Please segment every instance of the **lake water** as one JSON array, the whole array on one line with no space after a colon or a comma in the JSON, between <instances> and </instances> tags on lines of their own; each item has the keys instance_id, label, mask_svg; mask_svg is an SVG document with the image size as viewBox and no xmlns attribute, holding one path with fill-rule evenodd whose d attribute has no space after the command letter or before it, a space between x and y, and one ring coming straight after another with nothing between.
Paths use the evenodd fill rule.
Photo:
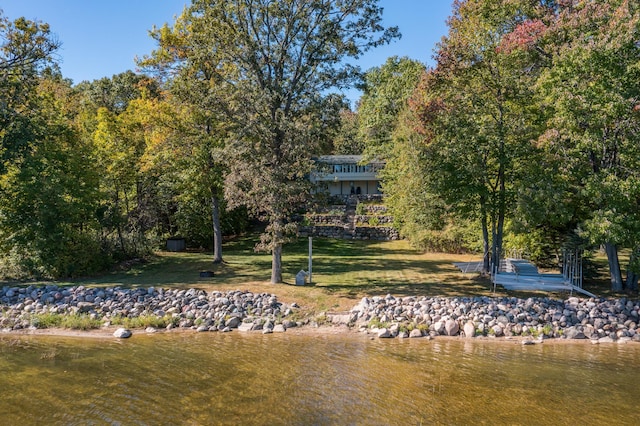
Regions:
<instances>
[{"instance_id":1,"label":"lake water","mask_svg":"<svg viewBox=\"0 0 640 426\"><path fill-rule=\"evenodd\" d=\"M128 340L0 335L0 423L4 425L54 424L67 425L375 425L474 425L478 424L595 425L639 425L638 394L640 379L640 344L615 345L563 344L546 343L528 347L511 342L436 339L374 340L359 334L338 335L249 334L233 333L171 333L150 335L136 334Z\"/></svg>"}]
</instances>

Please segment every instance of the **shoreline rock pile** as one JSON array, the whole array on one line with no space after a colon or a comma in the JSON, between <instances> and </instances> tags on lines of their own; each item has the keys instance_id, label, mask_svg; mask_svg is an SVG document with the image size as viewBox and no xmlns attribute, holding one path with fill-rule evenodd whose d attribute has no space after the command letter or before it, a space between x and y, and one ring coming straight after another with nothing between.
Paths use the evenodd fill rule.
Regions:
<instances>
[{"instance_id":1,"label":"shoreline rock pile","mask_svg":"<svg viewBox=\"0 0 640 426\"><path fill-rule=\"evenodd\" d=\"M112 320L145 316L153 316L166 319L167 328L192 328L198 331L229 331L234 328L253 330L261 330L266 333L280 331L299 325L288 318L297 311L298 305L294 303L290 305L279 302L275 295L266 293L256 294L246 291L212 292L208 293L198 289L165 289L152 287L129 289L117 287L97 288L80 286L70 287L60 287L53 284L41 287L34 286L22 287L1 287L0 292L0 329L5 331L36 328L38 316L44 314L76 315L81 313L102 321L104 325L110 325Z\"/></svg>"},{"instance_id":2,"label":"shoreline rock pile","mask_svg":"<svg viewBox=\"0 0 640 426\"><path fill-rule=\"evenodd\" d=\"M640 330L638 326L640 319L640 307L638 302L622 298L609 300L598 298L583 299L576 297L560 300L545 298L530 298L526 299L477 297L470 298L416 297L396 298L389 294L385 297L363 298L349 313L348 322L365 331L376 333L380 337L462 336L466 337L487 336L501 337L526 336L542 338L590 339L594 342L622 342L633 341L640 342Z\"/></svg>"},{"instance_id":3,"label":"shoreline rock pile","mask_svg":"<svg viewBox=\"0 0 640 426\"><path fill-rule=\"evenodd\" d=\"M434 297L396 297L388 295L364 298L347 313L330 313L322 314L329 323L344 325L385 338L405 338L447 336L478 337L505 337L518 336L534 338L590 339L594 342L640 342L640 303L632 300L570 297L564 300L546 298ZM259 331L263 333L283 332L292 327L322 323L318 318L302 318L297 304L282 304L274 294L244 291L210 292L194 288L184 289L97 287L62 287L54 285L22 287L0 287L0 330L7 331L39 328L38 319L47 314L70 315L85 315L106 325L122 324L122 319L149 316L162 319L167 329L178 328L200 331ZM157 331L149 327L146 332Z\"/></svg>"}]
</instances>

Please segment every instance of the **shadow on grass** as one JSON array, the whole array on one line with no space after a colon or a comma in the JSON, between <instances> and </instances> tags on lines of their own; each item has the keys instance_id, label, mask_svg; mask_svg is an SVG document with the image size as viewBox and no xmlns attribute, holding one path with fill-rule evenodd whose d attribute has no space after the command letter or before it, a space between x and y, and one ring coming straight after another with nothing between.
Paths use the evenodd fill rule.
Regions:
<instances>
[{"instance_id":1,"label":"shadow on grass","mask_svg":"<svg viewBox=\"0 0 640 426\"><path fill-rule=\"evenodd\" d=\"M441 282L423 283L413 283L409 282L401 283L391 283L383 281L371 280L370 281L356 286L352 285L329 284L320 286L330 292L337 293L341 295L353 297L360 297L366 295L371 295L400 294L408 296L437 296L446 297L465 296L469 297L478 296L488 296L490 292L489 287L483 281L467 281L463 282L450 280L445 280Z\"/></svg>"},{"instance_id":2,"label":"shadow on grass","mask_svg":"<svg viewBox=\"0 0 640 426\"><path fill-rule=\"evenodd\" d=\"M566 294L507 292L499 286L494 294L490 280L475 274L463 274L451 264L456 261L467 261L468 257L445 254L427 254L411 249L407 241L356 241L313 238L313 280L314 298L321 292L326 295L354 299L367 295L380 295L435 296L452 297L457 296L566 297ZM114 272L97 277L57 283L63 285L83 285L137 287L156 286L170 288L235 286L239 288L248 283L269 283L271 272L271 254L254 252L258 236L248 235L225 242L223 252L225 261L221 264L213 264L211 253L201 252L159 253L145 263L133 265L128 271ZM301 269L308 270L308 239L302 239L283 248L283 277L288 289L294 286L296 273ZM607 292L606 283L596 286L586 283L584 288L599 295L614 297L621 297ZM210 278L200 278L201 271L214 271L214 276Z\"/></svg>"}]
</instances>

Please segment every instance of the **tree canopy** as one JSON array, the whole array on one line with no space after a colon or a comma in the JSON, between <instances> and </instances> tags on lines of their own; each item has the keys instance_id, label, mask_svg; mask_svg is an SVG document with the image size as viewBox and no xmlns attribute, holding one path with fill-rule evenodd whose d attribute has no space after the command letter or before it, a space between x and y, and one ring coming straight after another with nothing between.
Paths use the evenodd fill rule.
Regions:
<instances>
[{"instance_id":1,"label":"tree canopy","mask_svg":"<svg viewBox=\"0 0 640 426\"><path fill-rule=\"evenodd\" d=\"M354 63L364 52L399 37L398 28L382 26L382 10L377 0L193 0L171 24L150 31L158 47L139 61L143 74L128 72L74 86L60 74L55 61L59 43L45 23L0 17L0 265L4 275L54 277L92 273L119 261L146 255L170 236L183 235L192 244L214 249L214 261L222 262L222 234L244 228L247 213L260 220L265 230L256 248L272 252L271 282L282 282L282 246L296 235L296 216L312 194L308 177L314 156L329 153L364 154L386 161L382 188L402 233L426 248L442 250L482 249L487 272L509 248L525 248L540 258L552 259L560 246L603 247L607 251L613 291L637 290L640 261L640 4L627 0L454 0L447 33L436 47L433 68L407 57L393 57L363 73ZM337 90L356 85L364 92L354 112ZM624 281L618 255L620 248L630 253Z\"/></svg>"},{"instance_id":2,"label":"tree canopy","mask_svg":"<svg viewBox=\"0 0 640 426\"><path fill-rule=\"evenodd\" d=\"M225 151L230 164L225 184L225 195L230 207L243 206L268 223L260 248L271 250L273 255L271 282L282 282L281 250L283 245L297 226L291 222L291 214L306 200L309 189L305 177L311 166L311 157L328 134L327 123L333 122L342 105L340 98L331 94L330 89L347 87L355 82L358 76L358 69L346 61L397 36L397 28L385 28L381 25L382 11L375 0L287 0L278 2L238 0L231 1L195 0L177 20L173 27L165 26L152 32L160 47L141 64L154 67L159 75L168 76L191 72L201 75L207 85L207 107L226 127Z\"/></svg>"},{"instance_id":3,"label":"tree canopy","mask_svg":"<svg viewBox=\"0 0 640 426\"><path fill-rule=\"evenodd\" d=\"M638 109L639 23L638 4L626 1L511 1L461 0L454 2L452 15L448 23L450 30L436 49L436 67L427 71L409 103L411 108L402 132L396 133L393 157L387 183L390 198L433 209L429 216L454 218L458 221L479 220L483 234L486 270L489 256L495 264L503 251L503 236L508 225L513 232L562 244L581 238L607 247L614 291L624 289L617 258L617 246L624 246L632 252L626 287L634 290L637 285L638 215ZM413 179L417 170L422 174L412 202L408 196L400 197L403 179ZM417 201L421 197L429 197L431 202Z\"/></svg>"},{"instance_id":4,"label":"tree canopy","mask_svg":"<svg viewBox=\"0 0 640 426\"><path fill-rule=\"evenodd\" d=\"M31 95L38 84L38 76L48 67L54 65L54 54L61 45L51 33L48 24L36 22L21 18L11 21L0 11L0 120L0 172L10 162L28 150L30 142L38 136L36 126L32 122L37 119L37 108Z\"/></svg>"},{"instance_id":5,"label":"tree canopy","mask_svg":"<svg viewBox=\"0 0 640 426\"><path fill-rule=\"evenodd\" d=\"M636 253L640 246L639 196L640 173L640 127L639 114L640 88L637 83L640 78L640 7L636 2L622 1L594 1L577 4L562 5L547 26L542 24L539 39L533 41L552 58L552 66L546 68L537 85L543 107L550 111L545 132L539 138L540 144L555 161L562 163L559 174L570 183L587 208L580 224L581 233L593 243L606 245L613 290L620 291L624 287L617 258L617 246L627 247ZM637 290L637 266L631 265L626 287Z\"/></svg>"},{"instance_id":6,"label":"tree canopy","mask_svg":"<svg viewBox=\"0 0 640 426\"><path fill-rule=\"evenodd\" d=\"M392 134L397 125L401 113L406 107L407 101L417 86L425 69L424 64L406 57L389 57L383 65L369 69L364 76L364 81L361 85L363 93L358 104L359 138L365 142L365 150L368 157L386 158L388 149L390 149Z\"/></svg>"}]
</instances>

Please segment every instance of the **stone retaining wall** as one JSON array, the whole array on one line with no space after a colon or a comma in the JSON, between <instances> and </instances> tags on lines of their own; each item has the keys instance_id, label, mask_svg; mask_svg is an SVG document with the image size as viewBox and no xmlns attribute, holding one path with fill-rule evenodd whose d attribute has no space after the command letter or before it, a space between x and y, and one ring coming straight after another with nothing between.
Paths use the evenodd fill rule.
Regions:
<instances>
[{"instance_id":1,"label":"stone retaining wall","mask_svg":"<svg viewBox=\"0 0 640 426\"><path fill-rule=\"evenodd\" d=\"M301 237L310 237L308 236L341 239L372 240L384 241L387 240L396 240L400 239L399 231L391 227L379 226L375 227L371 226L358 226L352 231L347 227L343 226L331 225L325 226L317 225L315 226L300 226L297 234Z\"/></svg>"},{"instance_id":2,"label":"stone retaining wall","mask_svg":"<svg viewBox=\"0 0 640 426\"><path fill-rule=\"evenodd\" d=\"M392 224L394 219L393 216L371 215L356 215L354 219L355 219L356 223L360 224L362 223L366 224L370 224L372 220L377 220L378 224Z\"/></svg>"},{"instance_id":3,"label":"stone retaining wall","mask_svg":"<svg viewBox=\"0 0 640 426\"><path fill-rule=\"evenodd\" d=\"M330 205L322 207L317 208L315 209L315 213L320 215L325 214L335 214L335 212L340 212L340 214L346 214L346 207L343 203L342 205Z\"/></svg>"},{"instance_id":4,"label":"stone retaining wall","mask_svg":"<svg viewBox=\"0 0 640 426\"><path fill-rule=\"evenodd\" d=\"M373 202L371 201L380 202L383 200L384 196L381 194L362 194L358 195L335 195L331 196L332 203L337 204L346 204L348 200L352 199L356 199L360 202Z\"/></svg>"},{"instance_id":5,"label":"stone retaining wall","mask_svg":"<svg viewBox=\"0 0 640 426\"><path fill-rule=\"evenodd\" d=\"M395 229L391 227L381 226L371 227L364 226L360 227L356 227L354 232L353 239L362 240L376 240L380 241L399 240L400 238L399 232Z\"/></svg>"},{"instance_id":6,"label":"stone retaining wall","mask_svg":"<svg viewBox=\"0 0 640 426\"><path fill-rule=\"evenodd\" d=\"M332 225L319 225L315 226L300 226L298 229L298 237L320 237L340 239L344 237L344 236L347 231L344 226Z\"/></svg>"},{"instance_id":7,"label":"stone retaining wall","mask_svg":"<svg viewBox=\"0 0 640 426\"><path fill-rule=\"evenodd\" d=\"M373 215L383 215L387 212L387 208L385 205L381 204L363 204L364 208L367 212L368 214Z\"/></svg>"},{"instance_id":8,"label":"stone retaining wall","mask_svg":"<svg viewBox=\"0 0 640 426\"><path fill-rule=\"evenodd\" d=\"M344 226L345 222L345 215L324 215L320 214L318 215L307 215L306 218L312 223L316 225L335 225Z\"/></svg>"}]
</instances>

